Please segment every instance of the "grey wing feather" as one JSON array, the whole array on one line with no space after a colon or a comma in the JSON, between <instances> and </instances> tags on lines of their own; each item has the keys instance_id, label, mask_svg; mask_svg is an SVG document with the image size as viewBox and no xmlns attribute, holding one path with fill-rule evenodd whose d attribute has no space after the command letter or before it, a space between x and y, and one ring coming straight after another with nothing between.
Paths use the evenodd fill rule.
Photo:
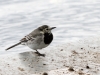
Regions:
<instances>
[{"instance_id":1,"label":"grey wing feather","mask_svg":"<svg viewBox=\"0 0 100 75\"><path fill-rule=\"evenodd\" d=\"M26 36L19 41L24 42L26 42L30 40L34 40L35 38L31 36L28 35Z\"/></svg>"},{"instance_id":2,"label":"grey wing feather","mask_svg":"<svg viewBox=\"0 0 100 75\"><path fill-rule=\"evenodd\" d=\"M33 40L31 41L35 40L35 38L39 37L37 36L42 36L42 32L41 34L37 29L33 31L29 34L20 40L22 42L26 42L30 40Z\"/></svg>"}]
</instances>

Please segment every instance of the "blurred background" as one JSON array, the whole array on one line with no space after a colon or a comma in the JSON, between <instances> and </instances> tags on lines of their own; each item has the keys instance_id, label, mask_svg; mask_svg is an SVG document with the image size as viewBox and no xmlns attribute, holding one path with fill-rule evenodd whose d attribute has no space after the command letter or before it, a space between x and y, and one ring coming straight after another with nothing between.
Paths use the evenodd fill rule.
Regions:
<instances>
[{"instance_id":1,"label":"blurred background","mask_svg":"<svg viewBox=\"0 0 100 75\"><path fill-rule=\"evenodd\" d=\"M51 46L54 46L60 44L66 43L70 41L73 42L86 37L93 37L99 35L100 35L100 0L0 0L0 55L8 53L15 53L23 51L32 50L25 46L19 46L12 49L7 52L4 49L18 42L22 38L36 28L40 26L45 24L46 25L58 27L56 29L52 31L54 35L54 39L50 46L48 48Z\"/></svg>"}]
</instances>

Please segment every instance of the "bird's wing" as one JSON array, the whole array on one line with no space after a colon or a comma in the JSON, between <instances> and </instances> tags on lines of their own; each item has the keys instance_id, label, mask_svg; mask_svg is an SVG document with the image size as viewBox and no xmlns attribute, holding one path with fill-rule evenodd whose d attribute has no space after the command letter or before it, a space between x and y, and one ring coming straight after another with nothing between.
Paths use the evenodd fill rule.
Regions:
<instances>
[{"instance_id":1,"label":"bird's wing","mask_svg":"<svg viewBox=\"0 0 100 75\"><path fill-rule=\"evenodd\" d=\"M34 40L35 38L32 37L28 35L26 36L19 41L24 42L26 42L30 40Z\"/></svg>"},{"instance_id":2,"label":"bird's wing","mask_svg":"<svg viewBox=\"0 0 100 75\"><path fill-rule=\"evenodd\" d=\"M35 31L33 32L32 32L20 40L22 42L26 42L30 40L32 40L32 41L36 39L36 38L40 36L41 37L42 37L42 33Z\"/></svg>"}]
</instances>

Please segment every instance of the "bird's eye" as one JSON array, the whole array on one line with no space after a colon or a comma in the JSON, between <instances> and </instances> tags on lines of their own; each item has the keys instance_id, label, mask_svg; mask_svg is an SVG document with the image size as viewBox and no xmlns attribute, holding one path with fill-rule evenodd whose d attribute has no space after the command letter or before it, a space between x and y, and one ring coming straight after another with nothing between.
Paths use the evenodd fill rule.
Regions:
<instances>
[{"instance_id":1,"label":"bird's eye","mask_svg":"<svg viewBox=\"0 0 100 75\"><path fill-rule=\"evenodd\" d=\"M45 29L48 30L48 28Z\"/></svg>"}]
</instances>

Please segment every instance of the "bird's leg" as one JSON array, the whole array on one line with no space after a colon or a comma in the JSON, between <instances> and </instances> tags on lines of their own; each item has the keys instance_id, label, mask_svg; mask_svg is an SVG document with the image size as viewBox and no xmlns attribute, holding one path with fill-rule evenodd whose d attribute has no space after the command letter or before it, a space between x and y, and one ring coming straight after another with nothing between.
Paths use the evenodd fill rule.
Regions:
<instances>
[{"instance_id":1,"label":"bird's leg","mask_svg":"<svg viewBox=\"0 0 100 75\"><path fill-rule=\"evenodd\" d=\"M39 53L36 49L36 52L35 53L39 55L40 56L46 57L45 56L45 54L43 54Z\"/></svg>"}]
</instances>

